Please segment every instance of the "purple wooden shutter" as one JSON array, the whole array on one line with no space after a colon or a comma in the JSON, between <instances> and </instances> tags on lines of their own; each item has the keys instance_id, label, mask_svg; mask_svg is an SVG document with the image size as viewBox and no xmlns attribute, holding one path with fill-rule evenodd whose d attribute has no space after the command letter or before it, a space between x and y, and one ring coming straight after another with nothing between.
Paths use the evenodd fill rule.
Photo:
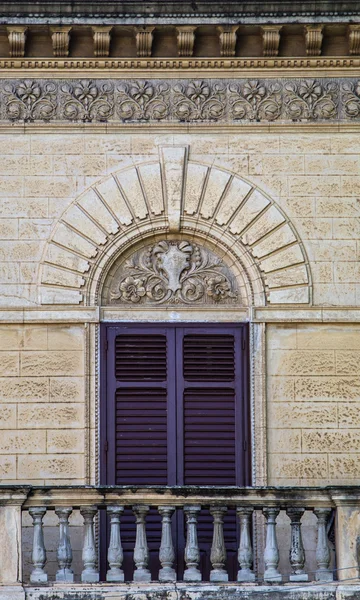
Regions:
<instances>
[{"instance_id":1,"label":"purple wooden shutter","mask_svg":"<svg viewBox=\"0 0 360 600\"><path fill-rule=\"evenodd\" d=\"M216 327L184 328L177 332L178 359L177 364L177 389L179 445L179 483L186 485L208 485L225 486L246 485L247 474L244 465L245 434L247 429L246 414L243 409L244 391L244 382L242 365L243 341L243 328L220 326ZM202 510L198 522L198 532L203 575L208 578L210 569L210 554L212 539L212 518L207 510ZM231 510L224 519L224 533L228 556L228 570L231 578L235 579L237 563L237 527L235 511Z\"/></svg>"}]
</instances>

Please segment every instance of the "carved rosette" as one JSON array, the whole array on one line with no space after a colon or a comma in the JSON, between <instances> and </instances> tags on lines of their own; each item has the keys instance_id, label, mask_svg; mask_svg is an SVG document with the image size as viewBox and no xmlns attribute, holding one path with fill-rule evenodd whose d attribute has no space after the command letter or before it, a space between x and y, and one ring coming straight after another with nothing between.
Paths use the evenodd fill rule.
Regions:
<instances>
[{"instance_id":1,"label":"carved rosette","mask_svg":"<svg viewBox=\"0 0 360 600\"><path fill-rule=\"evenodd\" d=\"M256 121L263 120L274 121L280 116L282 107L282 88L281 84L275 82L271 83L267 86L259 80L252 80L242 84L232 84L229 86L230 94L230 103L231 117L236 120L245 120Z\"/></svg>"},{"instance_id":2,"label":"carved rosette","mask_svg":"<svg viewBox=\"0 0 360 600\"><path fill-rule=\"evenodd\" d=\"M48 121L55 117L57 105L56 93L57 89L55 83L27 79L19 82L11 83L5 83L3 90L5 102L5 109L6 117L11 121L16 121L20 120L27 121L41 120Z\"/></svg>"},{"instance_id":3,"label":"carved rosette","mask_svg":"<svg viewBox=\"0 0 360 600\"><path fill-rule=\"evenodd\" d=\"M187 240L177 241L167 241L163 240L136 253L123 263L115 273L110 288L110 296L105 300L110 304L128 304L132 305L145 304L159 305L166 304L211 304L215 305L232 304L238 300L238 295L235 278L224 264L210 251L197 245L190 244Z\"/></svg>"},{"instance_id":4,"label":"carved rosette","mask_svg":"<svg viewBox=\"0 0 360 600\"><path fill-rule=\"evenodd\" d=\"M64 84L61 89L63 93L63 100L62 113L64 118L68 120L94 121L107 121L112 114L114 109L113 96L113 84L109 82L98 85L93 80L82 80L74 84Z\"/></svg>"},{"instance_id":5,"label":"carved rosette","mask_svg":"<svg viewBox=\"0 0 360 600\"><path fill-rule=\"evenodd\" d=\"M125 121L138 120L162 120L169 116L170 109L169 104L169 93L170 89L167 83L154 84L145 81L141 82L134 82L130 84L124 83L120 84L117 89L119 95L117 101L117 113L121 120Z\"/></svg>"},{"instance_id":6,"label":"carved rosette","mask_svg":"<svg viewBox=\"0 0 360 600\"><path fill-rule=\"evenodd\" d=\"M212 83L200 80L196 80L183 84L176 84L174 87L174 103L173 108L174 116L181 121L204 120L219 120L224 114L225 110L226 88L222 83Z\"/></svg>"},{"instance_id":7,"label":"carved rosette","mask_svg":"<svg viewBox=\"0 0 360 600\"><path fill-rule=\"evenodd\" d=\"M312 120L323 119L327 120L336 118L338 103L338 90L337 85L333 82L328 82L324 84L316 80L305 80L299 83L295 82L290 82L285 84L285 90L286 92L285 101L287 116L294 120Z\"/></svg>"}]
</instances>

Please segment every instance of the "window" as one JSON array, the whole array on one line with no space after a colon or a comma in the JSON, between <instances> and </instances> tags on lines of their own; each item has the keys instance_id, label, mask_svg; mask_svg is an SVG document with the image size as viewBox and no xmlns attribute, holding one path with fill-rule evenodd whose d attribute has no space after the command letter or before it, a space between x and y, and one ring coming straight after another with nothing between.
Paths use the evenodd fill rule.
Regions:
<instances>
[{"instance_id":1,"label":"window","mask_svg":"<svg viewBox=\"0 0 360 600\"><path fill-rule=\"evenodd\" d=\"M103 365L102 439L104 451L102 458L102 483L110 485L191 485L242 486L250 484L249 460L249 440L247 333L247 325L103 325L103 342L107 349ZM204 570L208 559L207 554L211 544L211 516L204 510L199 519L199 543L204 555ZM148 517L148 539L150 547L158 548L160 537L160 521L155 510ZM226 546L236 553L236 530L235 515L231 513L225 518ZM129 514L124 516L122 529L124 546L132 547L134 532L133 517ZM183 524L180 516L174 533L179 550L184 546ZM124 568L131 568L131 561L125 558Z\"/></svg>"}]
</instances>

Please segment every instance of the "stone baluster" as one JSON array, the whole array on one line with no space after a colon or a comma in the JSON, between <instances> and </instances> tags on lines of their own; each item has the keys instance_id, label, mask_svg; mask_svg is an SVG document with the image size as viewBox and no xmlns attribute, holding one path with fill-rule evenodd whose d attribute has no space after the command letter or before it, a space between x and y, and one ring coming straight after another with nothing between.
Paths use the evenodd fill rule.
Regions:
<instances>
[{"instance_id":1,"label":"stone baluster","mask_svg":"<svg viewBox=\"0 0 360 600\"><path fill-rule=\"evenodd\" d=\"M59 543L57 551L57 557L59 568L56 574L56 581L65 582L74 582L74 574L71 568L72 558L72 551L69 534L69 518L72 512L72 508L68 507L69 508L56 508L55 511L59 519Z\"/></svg>"},{"instance_id":2,"label":"stone baluster","mask_svg":"<svg viewBox=\"0 0 360 600\"><path fill-rule=\"evenodd\" d=\"M46 512L46 507L29 507L29 513L32 517L33 523L33 539L32 562L34 567L30 575L30 583L44 583L48 581L48 577L44 570L44 568L46 561L46 551L44 543L43 528L43 518Z\"/></svg>"},{"instance_id":3,"label":"stone baluster","mask_svg":"<svg viewBox=\"0 0 360 600\"><path fill-rule=\"evenodd\" d=\"M304 571L305 557L305 553L303 545L301 530L301 519L305 511L305 508L288 508L286 512L291 521L291 545L289 553L289 558L292 569L289 579L291 581L308 581L308 576Z\"/></svg>"},{"instance_id":4,"label":"stone baluster","mask_svg":"<svg viewBox=\"0 0 360 600\"><path fill-rule=\"evenodd\" d=\"M84 520L84 539L82 556L84 568L81 574L81 581L85 583L94 583L99 582L99 573L97 569L97 555L95 543L94 528L94 518L97 513L97 506L80 506L80 512Z\"/></svg>"},{"instance_id":5,"label":"stone baluster","mask_svg":"<svg viewBox=\"0 0 360 600\"><path fill-rule=\"evenodd\" d=\"M224 516L227 511L227 506L210 506L210 513L213 517L213 535L210 559L213 568L210 573L210 581L215 582L228 582L228 574L225 569L225 565L227 556L224 538L223 523Z\"/></svg>"},{"instance_id":6,"label":"stone baluster","mask_svg":"<svg viewBox=\"0 0 360 600\"><path fill-rule=\"evenodd\" d=\"M316 558L318 569L315 574L316 581L333 581L334 578L333 573L329 568L330 560L330 550L328 544L326 529L326 524L332 509L326 508L317 508L313 510L317 518L317 537Z\"/></svg>"},{"instance_id":7,"label":"stone baluster","mask_svg":"<svg viewBox=\"0 0 360 600\"><path fill-rule=\"evenodd\" d=\"M263 514L265 515L267 523L266 538L266 543L264 555L265 570L264 575L264 581L271 583L275 583L282 582L282 577L277 568L279 563L279 553L276 534L276 518L280 511L274 507L267 507L263 509Z\"/></svg>"},{"instance_id":8,"label":"stone baluster","mask_svg":"<svg viewBox=\"0 0 360 600\"><path fill-rule=\"evenodd\" d=\"M149 510L149 506L143 505L137 505L133 507L136 518L136 539L134 553L134 560L136 568L134 575L134 582L145 582L147 583L151 581L151 575L148 568L149 558L149 551L147 541L145 519L146 521L146 516Z\"/></svg>"},{"instance_id":9,"label":"stone baluster","mask_svg":"<svg viewBox=\"0 0 360 600\"><path fill-rule=\"evenodd\" d=\"M176 508L172 506L161 506L157 509L162 517L162 529L161 542L159 554L159 559L162 567L159 571L159 581L164 582L172 582L176 581L176 572L173 566L175 555L172 538L171 521L172 515Z\"/></svg>"},{"instance_id":10,"label":"stone baluster","mask_svg":"<svg viewBox=\"0 0 360 600\"><path fill-rule=\"evenodd\" d=\"M202 580L201 573L198 567L200 560L200 553L198 545L197 532L197 520L198 514L201 510L201 505L184 505L184 512L186 516L187 526L187 534L185 552L185 556L186 568L184 572L184 581L189 582L197 582Z\"/></svg>"},{"instance_id":11,"label":"stone baluster","mask_svg":"<svg viewBox=\"0 0 360 600\"><path fill-rule=\"evenodd\" d=\"M253 555L250 531L250 525L253 512L253 507L237 507L237 513L240 524L240 541L238 553L238 560L240 568L238 572L237 579L238 582L255 582L255 575L252 569L253 561Z\"/></svg>"},{"instance_id":12,"label":"stone baluster","mask_svg":"<svg viewBox=\"0 0 360 600\"><path fill-rule=\"evenodd\" d=\"M110 541L107 556L109 567L110 567L106 575L106 581L119 583L120 582L124 582L124 574L121 568L123 560L123 551L121 542L120 523L121 514L125 511L123 506L108 506L107 511L110 518Z\"/></svg>"}]
</instances>

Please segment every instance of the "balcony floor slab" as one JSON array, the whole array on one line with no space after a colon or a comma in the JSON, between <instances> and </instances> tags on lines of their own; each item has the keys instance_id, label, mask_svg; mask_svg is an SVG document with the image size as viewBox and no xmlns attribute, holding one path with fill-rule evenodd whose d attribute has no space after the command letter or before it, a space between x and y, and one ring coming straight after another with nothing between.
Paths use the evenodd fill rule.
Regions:
<instances>
[{"instance_id":1,"label":"balcony floor slab","mask_svg":"<svg viewBox=\"0 0 360 600\"><path fill-rule=\"evenodd\" d=\"M342 600L360 600L360 583L345 585L338 582L322 585L311 583L301 585L287 584L281 586L275 585L257 585L251 584L239 585L235 583L217 584L200 583L196 584L181 583L174 584L116 584L112 585L102 584L84 585L80 584L64 585L57 584L39 587L29 586L24 586L24 595L3 595L0 587L0 600L290 600Z\"/></svg>"}]
</instances>

